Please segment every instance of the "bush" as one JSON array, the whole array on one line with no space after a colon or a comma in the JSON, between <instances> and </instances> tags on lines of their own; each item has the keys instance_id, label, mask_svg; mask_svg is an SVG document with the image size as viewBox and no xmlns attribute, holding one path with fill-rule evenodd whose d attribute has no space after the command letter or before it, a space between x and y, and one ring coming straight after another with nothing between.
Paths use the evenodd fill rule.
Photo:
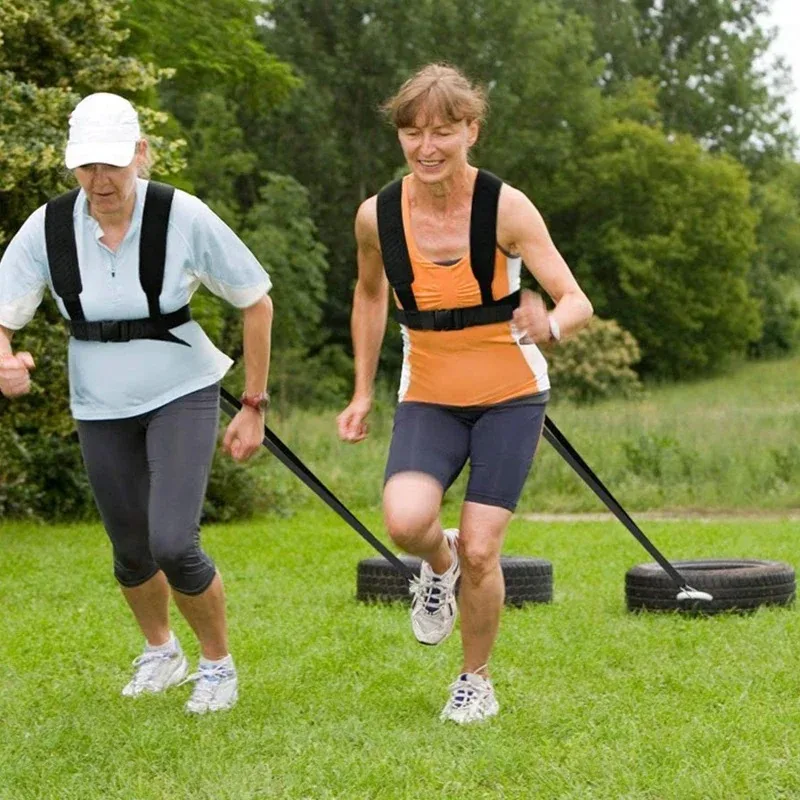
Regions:
<instances>
[{"instance_id":1,"label":"bush","mask_svg":"<svg viewBox=\"0 0 800 800\"><path fill-rule=\"evenodd\" d=\"M638 377L632 367L640 359L640 350L635 338L614 320L604 320L594 317L588 325L573 337L564 341L547 353L550 377L556 399L567 398L579 403L588 403L612 396L634 396L641 388Z\"/></svg>"},{"instance_id":2,"label":"bush","mask_svg":"<svg viewBox=\"0 0 800 800\"><path fill-rule=\"evenodd\" d=\"M760 338L750 344L749 354L755 358L782 357L794 351L800 343L800 285L797 279L791 276L778 274L770 270L764 263L755 265L751 271L750 286L753 294L759 303L763 320L763 327Z\"/></svg>"}]
</instances>

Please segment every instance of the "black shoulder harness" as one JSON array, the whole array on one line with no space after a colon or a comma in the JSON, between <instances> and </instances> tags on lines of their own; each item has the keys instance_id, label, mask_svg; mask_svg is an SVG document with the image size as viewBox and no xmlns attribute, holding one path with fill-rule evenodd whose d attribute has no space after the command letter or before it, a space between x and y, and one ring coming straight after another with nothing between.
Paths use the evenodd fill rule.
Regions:
<instances>
[{"instance_id":1,"label":"black shoulder harness","mask_svg":"<svg viewBox=\"0 0 800 800\"><path fill-rule=\"evenodd\" d=\"M519 304L519 291L497 300L492 298L496 244L497 209L502 181L491 173L479 169L474 189L470 222L470 260L473 273L480 288L482 301L480 305L462 308L422 311L418 310L412 287L414 277L404 231L402 213L402 180L395 181L379 192L377 200L378 229L384 266L387 277L402 307L394 310L394 319L410 328L429 330L452 330L510 320L514 310Z\"/></svg>"},{"instance_id":2,"label":"black shoulder harness","mask_svg":"<svg viewBox=\"0 0 800 800\"><path fill-rule=\"evenodd\" d=\"M174 193L174 187L151 181L148 186L144 204L139 253L140 263L139 271L140 283L147 297L150 316L142 319L95 321L86 321L80 299L82 284L73 224L73 209L79 190L75 189L50 201L45 209L45 234L48 263L55 293L61 298L69 316L68 323L71 335L76 339L101 342L124 342L136 339L152 339L190 346L171 333L171 329L191 320L191 312L188 304L169 314L162 314L159 301L163 285L169 217Z\"/></svg>"}]
</instances>

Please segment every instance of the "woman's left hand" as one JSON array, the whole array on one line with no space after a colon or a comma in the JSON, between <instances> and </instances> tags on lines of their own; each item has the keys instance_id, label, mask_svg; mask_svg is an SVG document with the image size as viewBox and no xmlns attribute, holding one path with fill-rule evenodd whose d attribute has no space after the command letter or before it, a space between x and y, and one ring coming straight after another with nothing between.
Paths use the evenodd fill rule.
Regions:
<instances>
[{"instance_id":1,"label":"woman's left hand","mask_svg":"<svg viewBox=\"0 0 800 800\"><path fill-rule=\"evenodd\" d=\"M260 447L264 437L264 417L262 413L245 405L236 415L227 427L222 446L224 450L230 454L235 461L240 462L247 461Z\"/></svg>"}]
</instances>

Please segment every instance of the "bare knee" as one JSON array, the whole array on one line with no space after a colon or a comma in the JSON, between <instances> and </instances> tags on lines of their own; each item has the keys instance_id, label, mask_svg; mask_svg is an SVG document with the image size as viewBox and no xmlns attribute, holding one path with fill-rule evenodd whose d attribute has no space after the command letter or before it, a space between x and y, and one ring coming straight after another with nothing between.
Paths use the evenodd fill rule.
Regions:
<instances>
[{"instance_id":1,"label":"bare knee","mask_svg":"<svg viewBox=\"0 0 800 800\"><path fill-rule=\"evenodd\" d=\"M438 512L431 513L424 509L404 507L406 508L387 508L384 512L384 516L387 533L395 544L402 548L406 549L425 538L438 519Z\"/></svg>"},{"instance_id":2,"label":"bare knee","mask_svg":"<svg viewBox=\"0 0 800 800\"><path fill-rule=\"evenodd\" d=\"M465 541L459 543L459 556L462 573L473 583L478 584L482 582L488 577L500 570L500 553L493 543L488 541L477 541L473 542Z\"/></svg>"},{"instance_id":3,"label":"bare knee","mask_svg":"<svg viewBox=\"0 0 800 800\"><path fill-rule=\"evenodd\" d=\"M436 524L438 519L442 491L438 483L428 476L411 473L394 476L387 484L384 494L384 518L386 529L393 542L403 549L407 549L424 539Z\"/></svg>"}]
</instances>

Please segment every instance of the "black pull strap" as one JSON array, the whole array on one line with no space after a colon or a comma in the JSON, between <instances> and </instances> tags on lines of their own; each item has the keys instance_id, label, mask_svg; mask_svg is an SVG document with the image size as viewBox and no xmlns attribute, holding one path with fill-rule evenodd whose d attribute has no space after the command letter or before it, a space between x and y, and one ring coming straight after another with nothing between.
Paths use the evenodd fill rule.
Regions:
<instances>
[{"instance_id":1,"label":"black pull strap","mask_svg":"<svg viewBox=\"0 0 800 800\"><path fill-rule=\"evenodd\" d=\"M394 566L409 581L414 577L413 572L369 531L310 470L277 436L266 424L262 444L274 455L297 477ZM241 407L241 403L223 387L220 387L221 407L230 416L234 416Z\"/></svg>"},{"instance_id":2,"label":"black pull strap","mask_svg":"<svg viewBox=\"0 0 800 800\"><path fill-rule=\"evenodd\" d=\"M71 320L81 321L85 319L80 299L80 295L83 289L80 273L73 221L73 209L80 190L75 189L48 202L45 209L45 237L48 262L55 292L61 299Z\"/></svg>"},{"instance_id":3,"label":"black pull strap","mask_svg":"<svg viewBox=\"0 0 800 800\"><path fill-rule=\"evenodd\" d=\"M473 195L470 228L470 259L472 271L479 285L483 304L492 303L492 290L497 242L496 228L499 198L502 182L498 177L485 170L478 170Z\"/></svg>"},{"instance_id":4,"label":"black pull strap","mask_svg":"<svg viewBox=\"0 0 800 800\"><path fill-rule=\"evenodd\" d=\"M403 180L397 180L380 191L377 198L377 210L378 228L382 257L387 277L403 309L409 311L418 309L412 288L414 276L403 227L402 202Z\"/></svg>"},{"instance_id":5,"label":"black pull strap","mask_svg":"<svg viewBox=\"0 0 800 800\"><path fill-rule=\"evenodd\" d=\"M588 486L656 561L667 574L677 588L681 590L689 588L687 582L641 530L638 526L556 426L550 418L546 416L543 432L545 438L583 480Z\"/></svg>"},{"instance_id":6,"label":"black pull strap","mask_svg":"<svg viewBox=\"0 0 800 800\"><path fill-rule=\"evenodd\" d=\"M159 300L163 285L166 255L167 235L171 206L174 194L174 188L165 184L150 181L147 189L141 226L139 257L140 283L147 297L150 318L161 317L161 312Z\"/></svg>"}]
</instances>

